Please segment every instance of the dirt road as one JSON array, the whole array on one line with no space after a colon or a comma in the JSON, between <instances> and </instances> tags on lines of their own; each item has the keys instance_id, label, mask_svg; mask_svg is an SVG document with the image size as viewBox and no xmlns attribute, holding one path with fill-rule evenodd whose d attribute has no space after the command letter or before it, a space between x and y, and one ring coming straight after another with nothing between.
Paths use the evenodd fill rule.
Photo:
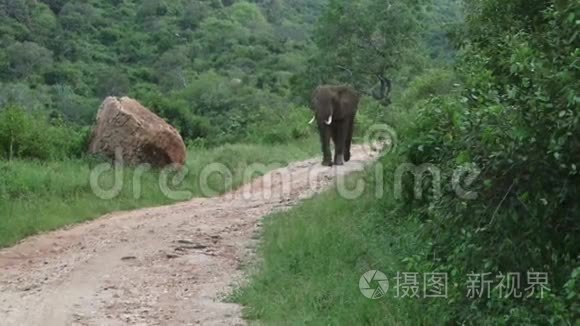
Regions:
<instances>
[{"instance_id":1,"label":"dirt road","mask_svg":"<svg viewBox=\"0 0 580 326\"><path fill-rule=\"evenodd\" d=\"M240 264L248 260L263 216L280 209L288 208L326 188L338 177L360 169L376 157L376 153L357 146L353 152L353 160L343 167L329 168L320 166L318 159L294 163L285 168L274 171L235 191L216 198L193 200L169 206L110 214L91 222L30 238L16 246L0 251L0 325L239 325L244 324L238 305L221 302L223 297L235 282L241 280Z\"/></svg>"}]
</instances>

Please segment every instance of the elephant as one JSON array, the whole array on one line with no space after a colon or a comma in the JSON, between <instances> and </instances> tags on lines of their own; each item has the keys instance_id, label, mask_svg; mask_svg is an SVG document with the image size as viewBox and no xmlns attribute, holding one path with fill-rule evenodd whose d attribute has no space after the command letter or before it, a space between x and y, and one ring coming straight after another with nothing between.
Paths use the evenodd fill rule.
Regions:
<instances>
[{"instance_id":1,"label":"elephant","mask_svg":"<svg viewBox=\"0 0 580 326\"><path fill-rule=\"evenodd\" d=\"M341 86L323 85L317 87L314 91L311 98L310 108L314 111L314 117L310 123L317 122L322 147L323 157L322 165L327 166L338 165L342 165L351 159L351 146L354 128L354 123L360 98L359 93L350 86ZM333 162L330 147L330 140L331 138L335 146L335 153Z\"/></svg>"},{"instance_id":2,"label":"elephant","mask_svg":"<svg viewBox=\"0 0 580 326\"><path fill-rule=\"evenodd\" d=\"M322 148L323 158L322 165L326 166L339 165L343 165L351 159L351 148L355 119L360 99L362 94L371 96L377 100L386 100L391 90L391 81L378 73L379 84L371 93L362 91L357 91L353 87L346 85L322 85L317 87L312 94L310 104L310 109L314 112L314 117L310 122L310 124L317 122ZM330 138L336 147L333 161L330 149Z\"/></svg>"}]
</instances>

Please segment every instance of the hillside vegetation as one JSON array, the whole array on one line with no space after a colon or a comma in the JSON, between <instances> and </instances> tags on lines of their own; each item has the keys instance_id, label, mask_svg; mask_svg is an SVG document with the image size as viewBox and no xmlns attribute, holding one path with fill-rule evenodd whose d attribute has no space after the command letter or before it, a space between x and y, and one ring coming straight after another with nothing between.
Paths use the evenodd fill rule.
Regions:
<instances>
[{"instance_id":1,"label":"hillside vegetation","mask_svg":"<svg viewBox=\"0 0 580 326\"><path fill-rule=\"evenodd\" d=\"M211 180L212 193L219 193L240 185L245 167L254 163L281 164L315 155L317 147L312 129L307 123L311 116L303 101L291 95L292 73L304 65L312 48L311 31L324 2L307 0L240 1L194 0L167 1L155 0L135 1L0 0L0 246L6 246L35 233L82 221L116 210L163 204L205 195L199 185L200 172L211 163L225 164L235 179L227 188L219 176ZM188 145L187 175L172 190L188 190L188 195L178 199L167 197L160 188L160 170L140 172L132 166L122 169L122 188L113 199L99 198L91 185L90 174L105 160L86 155L91 127L100 104L106 96L132 96L177 128ZM108 188L114 177L113 172L102 175L101 182ZM139 185L135 185L133 177L143 172ZM135 194L135 187L140 187L140 194Z\"/></svg>"},{"instance_id":2,"label":"hillside vegetation","mask_svg":"<svg viewBox=\"0 0 580 326\"><path fill-rule=\"evenodd\" d=\"M305 0L239 1L199 0L163 1L159 0L125 1L91 0L87 1L56 1L2 0L0 4L0 112L0 156L5 158L14 156L44 159L49 157L80 156L84 150L84 142L99 105L106 96L132 96L173 124L186 140L211 145L244 140L278 143L306 137L302 119L309 120L307 110L300 110L290 100L290 85L292 73L304 65L311 45L310 34L312 26L323 5L321 1ZM35 127L43 127L43 136L34 135ZM4 112L8 107L25 112ZM298 120L291 117L301 114Z\"/></svg>"}]
</instances>

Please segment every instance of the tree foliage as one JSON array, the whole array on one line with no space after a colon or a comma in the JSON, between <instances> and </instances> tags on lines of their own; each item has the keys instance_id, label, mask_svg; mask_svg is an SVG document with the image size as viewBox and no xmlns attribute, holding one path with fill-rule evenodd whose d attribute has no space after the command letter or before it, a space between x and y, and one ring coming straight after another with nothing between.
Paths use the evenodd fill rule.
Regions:
<instances>
[{"instance_id":1,"label":"tree foliage","mask_svg":"<svg viewBox=\"0 0 580 326\"><path fill-rule=\"evenodd\" d=\"M526 277L528 272L545 272L549 277L549 290L542 299L537 295L531 298L498 298L497 289L490 298L467 299L464 293L452 289L449 302L452 322L496 324L553 324L570 325L580 312L578 304L579 264L578 258L580 230L577 199L580 182L578 168L580 142L579 77L578 58L580 54L577 31L579 10L578 1L523 1L471 0L466 2L466 19L462 41L463 47L457 71L463 81L462 91L432 98L421 105L413 140L408 149L408 155L414 164L437 164L447 177L442 196L420 201L409 197L408 207L423 217L427 241L432 242L432 267L460 277L483 270L496 275L500 272L520 273L523 277L521 287L526 288L533 282ZM477 192L477 198L470 200L460 198L451 186L452 172L465 163L474 164L482 172L471 190Z\"/></svg>"},{"instance_id":2,"label":"tree foliage","mask_svg":"<svg viewBox=\"0 0 580 326\"><path fill-rule=\"evenodd\" d=\"M421 51L422 44L421 38L423 27L420 22L424 19L429 1L420 0L387 2L379 0L347 1L343 0L329 0L327 9L320 18L315 33L316 50L312 52L308 64L294 80L296 91L306 95L316 84L327 83L346 83L354 85L360 92L379 96L378 81L380 76L392 81L399 70L409 62L409 58Z\"/></svg>"}]
</instances>

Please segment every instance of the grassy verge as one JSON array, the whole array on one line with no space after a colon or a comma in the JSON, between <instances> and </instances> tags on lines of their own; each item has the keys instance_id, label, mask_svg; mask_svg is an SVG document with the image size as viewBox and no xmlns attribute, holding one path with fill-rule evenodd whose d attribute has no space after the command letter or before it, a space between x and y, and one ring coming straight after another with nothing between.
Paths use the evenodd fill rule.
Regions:
<instances>
[{"instance_id":1,"label":"grassy verge","mask_svg":"<svg viewBox=\"0 0 580 326\"><path fill-rule=\"evenodd\" d=\"M369 191L364 197L354 200L344 199L335 191L329 191L292 210L268 217L265 221L263 239L259 248L260 262L250 274L250 280L247 285L236 291L232 300L244 305L244 317L250 320L256 320L269 325L354 325L358 324L381 325L408 325L437 324L437 317L424 314L418 298L397 298L394 278L398 272L415 272L411 259L404 260L400 257L413 257L416 253L425 250L424 245L416 242L419 223L413 217L403 222L395 222L394 215L400 213L395 210L395 203L386 190L379 204ZM384 298L371 300L363 296L359 289L359 279L368 270L379 270L386 274L390 282L390 287ZM352 177L353 181L357 178L367 178L363 173Z\"/></svg>"},{"instance_id":2,"label":"grassy verge","mask_svg":"<svg viewBox=\"0 0 580 326\"><path fill-rule=\"evenodd\" d=\"M123 183L117 196L112 199L102 199L95 194L90 185L90 174L93 169L103 163L87 160L71 160L47 162L17 161L0 161L0 247L8 246L27 236L94 218L109 212L173 203L179 199L169 199L159 187L160 171L150 170L140 176L135 169L126 167L121 170ZM170 174L168 184L172 190L187 191L181 200L207 195L200 185L199 178L203 169L211 164L223 164L232 175L230 188L220 174L212 174L207 180L211 193L221 193L243 182L245 167L251 164L260 163L270 167L313 156L319 151L316 141L309 140L303 142L284 145L227 145L211 149L191 149L189 153L185 178L180 182L173 183L175 174ZM113 171L108 171L99 179L99 183L106 189L113 185L114 175ZM134 182L136 177L141 182Z\"/></svg>"}]
</instances>

